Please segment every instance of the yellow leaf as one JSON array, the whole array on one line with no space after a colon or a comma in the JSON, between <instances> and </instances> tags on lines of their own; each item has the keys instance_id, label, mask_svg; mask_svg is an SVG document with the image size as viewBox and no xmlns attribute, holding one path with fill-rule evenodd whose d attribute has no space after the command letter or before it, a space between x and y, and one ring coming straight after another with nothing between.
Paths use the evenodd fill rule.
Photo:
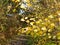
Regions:
<instances>
[{"instance_id":1,"label":"yellow leaf","mask_svg":"<svg viewBox=\"0 0 60 45\"><path fill-rule=\"evenodd\" d=\"M36 21L36 24L39 24L40 22L41 21Z\"/></svg>"},{"instance_id":2,"label":"yellow leaf","mask_svg":"<svg viewBox=\"0 0 60 45\"><path fill-rule=\"evenodd\" d=\"M49 29L48 32L52 32L52 29Z\"/></svg>"},{"instance_id":3,"label":"yellow leaf","mask_svg":"<svg viewBox=\"0 0 60 45\"><path fill-rule=\"evenodd\" d=\"M34 23L35 22L30 22L30 25L33 25Z\"/></svg>"},{"instance_id":4,"label":"yellow leaf","mask_svg":"<svg viewBox=\"0 0 60 45\"><path fill-rule=\"evenodd\" d=\"M57 15L60 16L60 11L57 11Z\"/></svg>"},{"instance_id":5,"label":"yellow leaf","mask_svg":"<svg viewBox=\"0 0 60 45\"><path fill-rule=\"evenodd\" d=\"M60 23L60 19L59 17L59 21Z\"/></svg>"},{"instance_id":6,"label":"yellow leaf","mask_svg":"<svg viewBox=\"0 0 60 45\"><path fill-rule=\"evenodd\" d=\"M57 39L60 39L60 32L57 32Z\"/></svg>"},{"instance_id":7,"label":"yellow leaf","mask_svg":"<svg viewBox=\"0 0 60 45\"><path fill-rule=\"evenodd\" d=\"M55 24L53 23L51 23L51 26L55 26Z\"/></svg>"},{"instance_id":8,"label":"yellow leaf","mask_svg":"<svg viewBox=\"0 0 60 45\"><path fill-rule=\"evenodd\" d=\"M30 23L30 21L28 20L25 21L28 23Z\"/></svg>"},{"instance_id":9,"label":"yellow leaf","mask_svg":"<svg viewBox=\"0 0 60 45\"><path fill-rule=\"evenodd\" d=\"M37 32L39 30L35 29L34 32Z\"/></svg>"},{"instance_id":10,"label":"yellow leaf","mask_svg":"<svg viewBox=\"0 0 60 45\"><path fill-rule=\"evenodd\" d=\"M16 12L16 9L13 9L13 12Z\"/></svg>"},{"instance_id":11,"label":"yellow leaf","mask_svg":"<svg viewBox=\"0 0 60 45\"><path fill-rule=\"evenodd\" d=\"M53 39L57 38L55 37L57 36L53 36Z\"/></svg>"},{"instance_id":12,"label":"yellow leaf","mask_svg":"<svg viewBox=\"0 0 60 45\"><path fill-rule=\"evenodd\" d=\"M47 16L50 18L54 18L54 16L52 15Z\"/></svg>"},{"instance_id":13,"label":"yellow leaf","mask_svg":"<svg viewBox=\"0 0 60 45\"><path fill-rule=\"evenodd\" d=\"M25 2L29 3L31 1L29 0L22 0Z\"/></svg>"},{"instance_id":14,"label":"yellow leaf","mask_svg":"<svg viewBox=\"0 0 60 45\"><path fill-rule=\"evenodd\" d=\"M40 29L44 31L45 30L46 32L47 28L45 26Z\"/></svg>"},{"instance_id":15,"label":"yellow leaf","mask_svg":"<svg viewBox=\"0 0 60 45\"><path fill-rule=\"evenodd\" d=\"M26 9L26 6L23 4L22 3L20 7L24 9Z\"/></svg>"},{"instance_id":16,"label":"yellow leaf","mask_svg":"<svg viewBox=\"0 0 60 45\"><path fill-rule=\"evenodd\" d=\"M60 39L60 36L57 36L57 39Z\"/></svg>"},{"instance_id":17,"label":"yellow leaf","mask_svg":"<svg viewBox=\"0 0 60 45\"><path fill-rule=\"evenodd\" d=\"M51 38L53 36L49 35L48 38Z\"/></svg>"},{"instance_id":18,"label":"yellow leaf","mask_svg":"<svg viewBox=\"0 0 60 45\"><path fill-rule=\"evenodd\" d=\"M23 18L21 18L21 21L25 21L25 19Z\"/></svg>"},{"instance_id":19,"label":"yellow leaf","mask_svg":"<svg viewBox=\"0 0 60 45\"><path fill-rule=\"evenodd\" d=\"M26 5L29 7L31 7L33 5L29 3L29 4Z\"/></svg>"},{"instance_id":20,"label":"yellow leaf","mask_svg":"<svg viewBox=\"0 0 60 45\"><path fill-rule=\"evenodd\" d=\"M8 6L7 9L11 9L11 6Z\"/></svg>"},{"instance_id":21,"label":"yellow leaf","mask_svg":"<svg viewBox=\"0 0 60 45\"><path fill-rule=\"evenodd\" d=\"M43 31L41 31L37 32L41 35L43 34Z\"/></svg>"},{"instance_id":22,"label":"yellow leaf","mask_svg":"<svg viewBox=\"0 0 60 45\"><path fill-rule=\"evenodd\" d=\"M25 17L25 19L28 19L28 17Z\"/></svg>"},{"instance_id":23,"label":"yellow leaf","mask_svg":"<svg viewBox=\"0 0 60 45\"><path fill-rule=\"evenodd\" d=\"M21 1L19 0L15 0L16 3Z\"/></svg>"}]
</instances>

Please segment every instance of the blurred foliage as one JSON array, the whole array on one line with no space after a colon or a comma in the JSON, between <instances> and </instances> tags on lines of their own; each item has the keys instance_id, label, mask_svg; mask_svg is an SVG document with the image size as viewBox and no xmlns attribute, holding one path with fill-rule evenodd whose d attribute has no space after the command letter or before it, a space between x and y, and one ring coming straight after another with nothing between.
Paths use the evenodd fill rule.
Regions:
<instances>
[{"instance_id":1,"label":"blurred foliage","mask_svg":"<svg viewBox=\"0 0 60 45\"><path fill-rule=\"evenodd\" d=\"M0 44L3 45L8 45L9 42L17 36L20 36L21 34L28 35L31 37L27 38L28 40L27 41L27 45L60 45L60 0L0 0Z\"/></svg>"}]
</instances>

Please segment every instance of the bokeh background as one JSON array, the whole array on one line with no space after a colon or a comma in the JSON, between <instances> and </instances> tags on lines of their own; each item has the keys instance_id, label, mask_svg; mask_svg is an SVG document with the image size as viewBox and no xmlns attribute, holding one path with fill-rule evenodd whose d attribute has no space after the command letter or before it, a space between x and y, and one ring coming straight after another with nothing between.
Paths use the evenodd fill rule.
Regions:
<instances>
[{"instance_id":1,"label":"bokeh background","mask_svg":"<svg viewBox=\"0 0 60 45\"><path fill-rule=\"evenodd\" d=\"M60 0L0 0L0 45L60 45Z\"/></svg>"}]
</instances>

